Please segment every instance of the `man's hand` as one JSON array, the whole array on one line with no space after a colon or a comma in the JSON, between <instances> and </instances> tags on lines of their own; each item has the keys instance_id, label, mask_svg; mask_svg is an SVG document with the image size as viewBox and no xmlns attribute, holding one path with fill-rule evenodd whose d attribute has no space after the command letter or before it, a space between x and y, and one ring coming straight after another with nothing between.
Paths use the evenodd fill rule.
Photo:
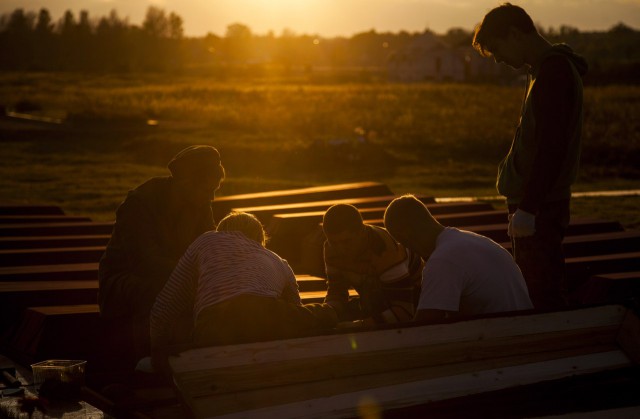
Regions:
<instances>
[{"instance_id":1,"label":"man's hand","mask_svg":"<svg viewBox=\"0 0 640 419\"><path fill-rule=\"evenodd\" d=\"M508 233L509 237L523 237L532 236L535 232L535 215L527 212L520 209L517 209L515 213L509 216Z\"/></svg>"}]
</instances>

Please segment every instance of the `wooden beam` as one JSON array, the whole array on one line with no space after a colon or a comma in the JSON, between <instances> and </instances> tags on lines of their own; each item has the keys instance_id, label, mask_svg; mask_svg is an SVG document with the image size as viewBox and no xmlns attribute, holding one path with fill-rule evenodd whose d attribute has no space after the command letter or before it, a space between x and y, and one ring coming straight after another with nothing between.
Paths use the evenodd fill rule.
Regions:
<instances>
[{"instance_id":1,"label":"wooden beam","mask_svg":"<svg viewBox=\"0 0 640 419\"><path fill-rule=\"evenodd\" d=\"M0 215L64 215L64 211L60 207L51 205L39 205L17 204L4 204L0 206Z\"/></svg>"},{"instance_id":2,"label":"wooden beam","mask_svg":"<svg viewBox=\"0 0 640 419\"><path fill-rule=\"evenodd\" d=\"M98 279L98 262L94 263L82 263L70 264L48 265L22 266L0 267L0 281L28 281L32 280L37 281L60 280L81 280Z\"/></svg>"},{"instance_id":3,"label":"wooden beam","mask_svg":"<svg viewBox=\"0 0 640 419\"><path fill-rule=\"evenodd\" d=\"M111 234L113 227L113 222L74 222L70 223L41 223L10 225L0 225L0 236L4 237L15 236L45 236L76 235Z\"/></svg>"},{"instance_id":4,"label":"wooden beam","mask_svg":"<svg viewBox=\"0 0 640 419\"><path fill-rule=\"evenodd\" d=\"M572 330L552 333L535 334L504 338L474 340L435 345L416 346L390 350L359 352L335 356L320 356L313 358L274 362L225 368L216 368L203 362L202 370L186 374L174 373L174 378L181 390L195 398L262 389L268 387L293 386L297 385L306 386L311 382L334 381L359 376L372 377L378 374L396 374L409 377L415 370L449 365L453 366L473 362L475 368L488 368L502 363L504 359L523 356L564 351L571 354L616 349L615 340L620 325L604 327ZM373 377L367 385L376 381Z\"/></svg>"},{"instance_id":5,"label":"wooden beam","mask_svg":"<svg viewBox=\"0 0 640 419\"><path fill-rule=\"evenodd\" d=\"M485 318L454 323L422 326L344 334L302 338L279 341L202 348L186 351L170 359L173 370L178 373L184 373L201 370L206 365L217 368L301 359L308 359L319 356L330 356L381 350L391 350L409 347L509 337L540 333L550 333L575 329L603 327L620 325L627 311L624 306L611 305L590 308L539 314L510 315L506 317Z\"/></svg>"},{"instance_id":6,"label":"wooden beam","mask_svg":"<svg viewBox=\"0 0 640 419\"><path fill-rule=\"evenodd\" d=\"M71 236L17 237L0 237L0 249L8 250L11 249L25 249L48 248L73 247L94 246L105 246L112 235L102 234L104 235L83 235Z\"/></svg>"},{"instance_id":7,"label":"wooden beam","mask_svg":"<svg viewBox=\"0 0 640 419\"><path fill-rule=\"evenodd\" d=\"M305 386L299 386L258 390L252 394L237 394L214 398L197 398L190 401L196 417L206 417L217 416L224 418L247 417L275 417L282 418L305 417L311 418L350 417L358 416L358 409L364 402L378 407L379 411L452 398L576 375L628 366L630 361L620 349L583 355L543 360L539 362L527 362L487 369L472 369L466 372L442 371L433 379L427 373L425 378L411 377L405 382L368 388L349 392L347 383L335 383L331 381L321 383L327 394L318 393L318 389ZM293 390L294 396L301 397L300 401L278 403L274 398L275 393L286 398ZM372 378L360 376L355 378L363 382L370 382Z\"/></svg>"},{"instance_id":8,"label":"wooden beam","mask_svg":"<svg viewBox=\"0 0 640 419\"><path fill-rule=\"evenodd\" d=\"M359 182L343 184L330 185L284 190L280 190L265 192L243 194L218 197L214 200L212 206L215 220L221 219L225 215L233 208L254 206L283 204L301 202L342 199L358 197L387 196L392 194L387 185L377 182Z\"/></svg>"},{"instance_id":9,"label":"wooden beam","mask_svg":"<svg viewBox=\"0 0 640 419\"><path fill-rule=\"evenodd\" d=\"M640 363L640 320L637 314L630 310L629 309L624 319L617 338L618 343L622 349L636 364Z\"/></svg>"}]
</instances>

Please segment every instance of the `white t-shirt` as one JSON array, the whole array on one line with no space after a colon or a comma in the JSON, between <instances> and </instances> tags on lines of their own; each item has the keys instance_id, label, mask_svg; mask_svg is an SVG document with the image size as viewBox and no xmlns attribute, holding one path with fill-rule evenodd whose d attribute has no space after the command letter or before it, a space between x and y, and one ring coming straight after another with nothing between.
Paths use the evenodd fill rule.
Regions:
<instances>
[{"instance_id":1,"label":"white t-shirt","mask_svg":"<svg viewBox=\"0 0 640 419\"><path fill-rule=\"evenodd\" d=\"M434 309L458 312L467 315L531 309L533 308L525 281L519 268L508 251L492 240L484 236L447 226L438 236L435 249L426 262L422 276L422 288L417 310Z\"/></svg>"}]
</instances>

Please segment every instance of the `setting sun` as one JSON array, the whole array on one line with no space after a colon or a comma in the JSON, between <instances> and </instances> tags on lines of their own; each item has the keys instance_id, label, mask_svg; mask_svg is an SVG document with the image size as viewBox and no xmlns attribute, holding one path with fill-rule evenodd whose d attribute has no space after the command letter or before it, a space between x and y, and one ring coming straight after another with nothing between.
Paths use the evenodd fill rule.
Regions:
<instances>
[{"instance_id":1,"label":"setting sun","mask_svg":"<svg viewBox=\"0 0 640 419\"><path fill-rule=\"evenodd\" d=\"M140 23L148 6L155 6L174 12L184 19L186 36L202 36L208 33L224 35L227 25L241 22L257 34L265 34L271 31L277 35L286 29L297 34L303 33L325 37L348 36L373 29L379 32L396 31L422 31L427 28L442 33L453 27L472 29L483 14L500 2L495 0L478 0L473 2L465 0L230 0L211 1L179 0L130 1L124 0L51 0L44 2L33 0L3 0L0 4L0 13L9 12L17 8L36 10L42 7L47 7L53 16L61 16L67 9L76 13L86 9L91 17L106 15L114 8L121 17L128 18L131 23ZM545 27L568 25L583 30L605 30L621 22L633 27L640 27L640 0L594 0L589 2L589 7L584 7L583 2L567 0L518 1L536 16L536 23Z\"/></svg>"}]
</instances>

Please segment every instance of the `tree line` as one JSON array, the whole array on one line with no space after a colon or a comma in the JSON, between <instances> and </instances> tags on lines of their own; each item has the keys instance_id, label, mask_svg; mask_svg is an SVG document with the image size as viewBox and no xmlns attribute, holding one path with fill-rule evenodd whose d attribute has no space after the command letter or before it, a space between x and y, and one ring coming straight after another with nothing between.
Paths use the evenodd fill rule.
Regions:
<instances>
[{"instance_id":1,"label":"tree line","mask_svg":"<svg viewBox=\"0 0 640 419\"><path fill-rule=\"evenodd\" d=\"M144 72L178 72L196 69L224 69L235 72L249 69L258 74L266 68L277 68L285 72L298 70L311 71L317 68L340 69L367 68L384 70L391 53L408 49L420 37L428 33L435 36L451 48L468 47L473 36L470 30L454 28L443 34L435 34L428 30L421 32L379 32L372 30L347 37L324 38L317 35L299 34L286 30L277 35L272 32L257 35L246 25L239 23L229 24L222 36L210 33L202 37L185 37L182 18L175 13L151 5L148 9L141 25L132 24L113 10L106 16L93 19L85 9L76 15L68 9L56 22L45 7L36 12L17 9L0 17L0 70L41 71ZM589 81L594 84L640 82L640 32L621 23L606 31L583 32L568 26L558 28L538 29L552 42L565 42L587 58L590 64Z\"/></svg>"}]
</instances>

